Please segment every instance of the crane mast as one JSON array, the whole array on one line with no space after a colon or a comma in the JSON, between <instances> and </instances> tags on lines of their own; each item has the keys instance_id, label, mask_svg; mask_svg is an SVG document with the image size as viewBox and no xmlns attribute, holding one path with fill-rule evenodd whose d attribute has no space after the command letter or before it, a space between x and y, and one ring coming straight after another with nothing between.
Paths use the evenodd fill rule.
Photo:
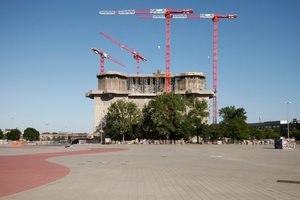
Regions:
<instances>
[{"instance_id":1,"label":"crane mast","mask_svg":"<svg viewBox=\"0 0 300 200\"><path fill-rule=\"evenodd\" d=\"M99 49L93 48L92 47L92 51L96 54L99 54L100 56L100 72L101 74L104 73L104 58L107 58L120 65L124 67L126 67L126 66L115 59L104 52L102 51L97 50Z\"/></svg>"}]
</instances>

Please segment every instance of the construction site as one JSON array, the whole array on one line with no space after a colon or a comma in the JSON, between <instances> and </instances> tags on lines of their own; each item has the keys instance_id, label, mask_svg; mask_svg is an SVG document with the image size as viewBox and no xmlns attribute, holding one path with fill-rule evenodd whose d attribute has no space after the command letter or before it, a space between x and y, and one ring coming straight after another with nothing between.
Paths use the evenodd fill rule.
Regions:
<instances>
[{"instance_id":1,"label":"construction site","mask_svg":"<svg viewBox=\"0 0 300 200\"><path fill-rule=\"evenodd\" d=\"M118 41L102 31L99 31L102 35L126 50L133 54L136 64L136 75L129 75L119 72L110 71L105 73L104 66L104 57L124 67L125 65L106 53L93 48L92 51L100 56L100 72L97 76L98 80L98 90L92 90L86 93L86 97L94 99L94 133L99 133L102 127L101 123L104 117L107 112L107 108L114 102L120 99L125 99L129 101L133 101L141 110L152 99L157 95L172 92L176 94L182 94L187 96L194 95L200 100L204 99L209 104L209 99L213 97L213 106L212 119L214 124L217 124L217 32L218 22L220 18L225 18L232 19L237 17L237 15L202 14L194 14L192 9L179 10L167 9L134 9L130 10L108 11L99 11L99 15L117 15L140 14L139 18L166 19L166 71L163 73L159 70L151 75L144 75L140 74L140 60L147 61L147 59L134 50ZM206 90L206 77L203 73L193 72L186 72L174 75L170 71L170 23L171 19L191 19L189 18L212 19L213 23L213 90Z\"/></svg>"},{"instance_id":2,"label":"construction site","mask_svg":"<svg viewBox=\"0 0 300 200\"><path fill-rule=\"evenodd\" d=\"M113 103L120 99L135 102L139 109L142 109L152 99L157 95L165 93L166 86L165 82L166 74L159 71L150 75L128 75L124 73L112 71L97 74L98 82L98 90L92 90L85 94L85 96L94 100L94 132L98 132L101 128L99 125L104 116L107 112L108 107ZM188 96L194 95L200 100L205 99L209 104L209 99L214 97L214 90L206 90L206 77L203 73L191 72L186 72L176 75L170 74L170 91L176 94L180 94Z\"/></svg>"}]
</instances>

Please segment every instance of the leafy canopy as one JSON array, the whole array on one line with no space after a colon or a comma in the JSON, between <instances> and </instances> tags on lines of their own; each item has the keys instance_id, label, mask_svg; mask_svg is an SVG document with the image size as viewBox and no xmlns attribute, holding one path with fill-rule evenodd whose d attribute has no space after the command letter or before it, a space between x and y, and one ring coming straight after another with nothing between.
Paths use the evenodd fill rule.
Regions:
<instances>
[{"instance_id":1,"label":"leafy canopy","mask_svg":"<svg viewBox=\"0 0 300 200\"><path fill-rule=\"evenodd\" d=\"M3 139L4 137L4 135L2 129L0 129L0 139Z\"/></svg>"},{"instance_id":2,"label":"leafy canopy","mask_svg":"<svg viewBox=\"0 0 300 200\"><path fill-rule=\"evenodd\" d=\"M19 140L21 135L21 133L19 129L12 129L11 131L6 134L6 139L11 140Z\"/></svg>"},{"instance_id":3,"label":"leafy canopy","mask_svg":"<svg viewBox=\"0 0 300 200\"><path fill-rule=\"evenodd\" d=\"M249 131L249 127L247 123L245 122L247 118L245 109L243 108L237 108L236 110L235 106L229 106L222 108L219 110L219 114L223 119L220 123L221 127L222 125L225 133L224 136L229 137L235 140L240 140L249 139L250 136Z\"/></svg>"},{"instance_id":4,"label":"leafy canopy","mask_svg":"<svg viewBox=\"0 0 300 200\"><path fill-rule=\"evenodd\" d=\"M220 123L228 124L230 120L238 118L244 120L242 121L246 121L247 119L246 112L244 108L237 108L236 110L235 106L226 106L228 107L221 108L219 111L219 116L223 118L223 119Z\"/></svg>"},{"instance_id":5,"label":"leafy canopy","mask_svg":"<svg viewBox=\"0 0 300 200\"><path fill-rule=\"evenodd\" d=\"M123 99L114 103L108 108L108 112L105 116L105 124L103 128L105 132L105 134L109 136L113 139L122 139L123 143L126 137L126 139L131 139L137 137L139 133L138 126L139 128L140 113L139 109L138 109L136 104L132 102L128 102Z\"/></svg>"},{"instance_id":6,"label":"leafy canopy","mask_svg":"<svg viewBox=\"0 0 300 200\"><path fill-rule=\"evenodd\" d=\"M39 140L39 135L40 135L38 131L36 129L32 128L28 127L30 128L26 128L24 132L23 138L29 140L33 141L34 140Z\"/></svg>"},{"instance_id":7,"label":"leafy canopy","mask_svg":"<svg viewBox=\"0 0 300 200\"><path fill-rule=\"evenodd\" d=\"M191 138L192 137L197 136L197 143L199 143L199 137L200 135L203 139L207 136L208 132L208 126L207 128L209 114L208 109L208 103L204 99L201 101L197 98L193 96L187 100L187 104L189 111L187 116L189 129Z\"/></svg>"},{"instance_id":8,"label":"leafy canopy","mask_svg":"<svg viewBox=\"0 0 300 200\"><path fill-rule=\"evenodd\" d=\"M167 94L157 95L154 99L149 102L148 105L144 107L143 112L143 131L145 131L147 135L155 135L157 139L178 139L190 137L189 132L188 123L187 119L185 115L186 113L186 109L187 101L185 97L179 94L169 93Z\"/></svg>"}]
</instances>

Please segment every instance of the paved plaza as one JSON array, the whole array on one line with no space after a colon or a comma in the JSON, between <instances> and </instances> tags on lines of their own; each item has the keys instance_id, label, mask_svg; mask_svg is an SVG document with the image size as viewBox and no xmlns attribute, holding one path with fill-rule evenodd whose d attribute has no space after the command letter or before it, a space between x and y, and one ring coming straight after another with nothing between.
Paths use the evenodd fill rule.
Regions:
<instances>
[{"instance_id":1,"label":"paved plaza","mask_svg":"<svg viewBox=\"0 0 300 200\"><path fill-rule=\"evenodd\" d=\"M7 195L1 185L0 192L1 200L14 199L30 200L35 199L114 199L128 200L135 199L158 199L247 199L300 199L300 193L300 171L300 150L299 146L292 150L284 150L276 149L270 145L156 145L76 145L66 149L61 146L10 148L0 148L0 168L2 172L0 183L8 188L24 188L21 192ZM277 182L278 180L295 181L294 183L284 182ZM29 184L36 183L31 189L27 189ZM20 177L14 177L15 174L21 174Z\"/></svg>"}]
</instances>

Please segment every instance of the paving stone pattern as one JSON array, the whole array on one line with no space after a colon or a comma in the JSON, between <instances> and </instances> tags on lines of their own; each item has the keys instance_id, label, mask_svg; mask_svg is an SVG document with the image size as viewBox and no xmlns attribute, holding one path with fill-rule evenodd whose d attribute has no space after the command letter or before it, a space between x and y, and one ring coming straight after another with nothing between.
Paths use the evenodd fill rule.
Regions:
<instances>
[{"instance_id":1,"label":"paving stone pattern","mask_svg":"<svg viewBox=\"0 0 300 200\"><path fill-rule=\"evenodd\" d=\"M97 147L108 149L117 148L124 148L129 149L124 151L106 152L89 154L58 156L53 156L45 159L50 163L60 165L69 169L69 173L62 178L35 188L0 198L2 199L75 199L144 199L148 200L155 199L269 199L300 199L300 184L296 184L276 181L281 180L300 181L300 150L298 146L292 150L285 150L275 149L271 146L221 145L103 145L74 145L72 149L64 149L60 147L54 147L50 149L11 149L0 150L0 156L26 154L26 150L31 153L60 152L81 151Z\"/></svg>"}]
</instances>

